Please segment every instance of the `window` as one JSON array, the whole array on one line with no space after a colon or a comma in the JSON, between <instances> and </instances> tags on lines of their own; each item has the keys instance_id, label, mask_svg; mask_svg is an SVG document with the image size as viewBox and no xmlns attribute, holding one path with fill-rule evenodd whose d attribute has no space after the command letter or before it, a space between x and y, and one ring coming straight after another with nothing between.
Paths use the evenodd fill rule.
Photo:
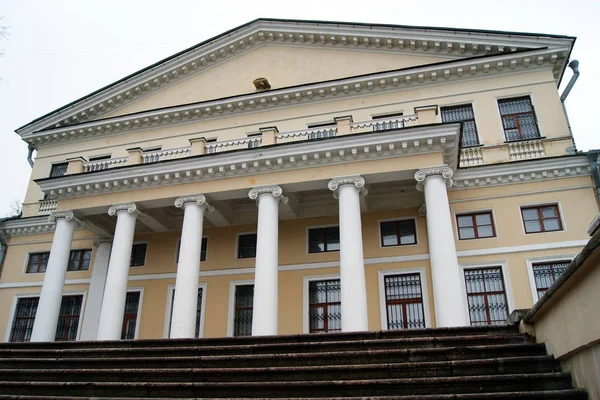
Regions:
<instances>
[{"instance_id":1,"label":"window","mask_svg":"<svg viewBox=\"0 0 600 400\"><path fill-rule=\"evenodd\" d=\"M142 266L145 264L145 260L147 247L147 243L139 243L133 245L131 254L130 263L130 267Z\"/></svg>"},{"instance_id":2,"label":"window","mask_svg":"<svg viewBox=\"0 0 600 400\"><path fill-rule=\"evenodd\" d=\"M557 205L543 205L545 206L526 207L522 207L521 211L526 233L534 233L555 231L559 231L563 229L561 220L559 210Z\"/></svg>"},{"instance_id":3,"label":"window","mask_svg":"<svg viewBox=\"0 0 600 400\"><path fill-rule=\"evenodd\" d=\"M203 288L200 287L198 290L197 311L196 316L196 321L195 338L199 338L200 328L201 316L201 312L203 293ZM171 325L172 323L173 308L175 295L175 290L172 291L171 305L169 321L169 327L168 334L170 338Z\"/></svg>"},{"instance_id":4,"label":"window","mask_svg":"<svg viewBox=\"0 0 600 400\"><path fill-rule=\"evenodd\" d=\"M307 125L308 129L313 129L313 131L309 132L309 140L318 139L328 138L337 136L336 135L337 126L334 120L330 122L310 124Z\"/></svg>"},{"instance_id":5,"label":"window","mask_svg":"<svg viewBox=\"0 0 600 400\"><path fill-rule=\"evenodd\" d=\"M83 298L82 294L74 296L66 296L62 298L61 306L55 339L57 341L76 341ZM29 298L20 298L18 299L10 337L10 342L28 342L30 341L39 301L39 297L31 297Z\"/></svg>"},{"instance_id":6,"label":"window","mask_svg":"<svg viewBox=\"0 0 600 400\"><path fill-rule=\"evenodd\" d=\"M532 266L538 299L542 297L544 294L554 283L569 265L571 261L557 261L559 262L554 262L534 264Z\"/></svg>"},{"instance_id":7,"label":"window","mask_svg":"<svg viewBox=\"0 0 600 400\"><path fill-rule=\"evenodd\" d=\"M461 123L461 135L462 139L461 143L462 147L470 147L479 145L478 134L473 109L471 104L464 104L466 105L461 105L449 107L442 107L441 112L442 122L447 123L452 123L457 122Z\"/></svg>"},{"instance_id":8,"label":"window","mask_svg":"<svg viewBox=\"0 0 600 400\"><path fill-rule=\"evenodd\" d=\"M249 134L246 136L250 139L247 146L250 150L252 148L256 148L260 147L262 140L262 133L258 133L256 134Z\"/></svg>"},{"instance_id":9,"label":"window","mask_svg":"<svg viewBox=\"0 0 600 400\"><path fill-rule=\"evenodd\" d=\"M334 227L317 228L309 229L309 253L315 253L336 251L340 251L340 242L339 225Z\"/></svg>"},{"instance_id":10,"label":"window","mask_svg":"<svg viewBox=\"0 0 600 400\"><path fill-rule=\"evenodd\" d=\"M200 261L206 261L207 248L207 244L208 238L204 237L201 242L201 250ZM175 263L177 264L179 259L180 247L181 243L181 239L178 239L176 250L176 254Z\"/></svg>"},{"instance_id":11,"label":"window","mask_svg":"<svg viewBox=\"0 0 600 400\"><path fill-rule=\"evenodd\" d=\"M400 112L398 113L394 113L382 115L374 116L372 118L375 122L373 126L373 131L381 131L386 130L404 128L404 120L401 119L404 113Z\"/></svg>"},{"instance_id":12,"label":"window","mask_svg":"<svg viewBox=\"0 0 600 400\"><path fill-rule=\"evenodd\" d=\"M387 317L387 329L391 330L425 328L425 317L423 303L423 297L421 283L421 278L419 273L412 274L386 275L384 279Z\"/></svg>"},{"instance_id":13,"label":"window","mask_svg":"<svg viewBox=\"0 0 600 400\"><path fill-rule=\"evenodd\" d=\"M135 339L137 322L139 305L140 298L140 294L139 290L134 292L128 292L126 296L125 306L124 313L121 337L121 339Z\"/></svg>"},{"instance_id":14,"label":"window","mask_svg":"<svg viewBox=\"0 0 600 400\"><path fill-rule=\"evenodd\" d=\"M111 155L101 155L97 156L91 156L89 157L89 161L95 161L106 160L111 158Z\"/></svg>"},{"instance_id":15,"label":"window","mask_svg":"<svg viewBox=\"0 0 600 400\"><path fill-rule=\"evenodd\" d=\"M39 253L33 253L29 254L26 272L29 273L42 273L46 271L48 261L50 252L41 252Z\"/></svg>"},{"instance_id":16,"label":"window","mask_svg":"<svg viewBox=\"0 0 600 400\"><path fill-rule=\"evenodd\" d=\"M456 215L459 238L461 240L495 237L495 230L491 211L476 213Z\"/></svg>"},{"instance_id":17,"label":"window","mask_svg":"<svg viewBox=\"0 0 600 400\"><path fill-rule=\"evenodd\" d=\"M524 140L538 138L540 137L537 124L535 113L529 96L500 100L499 99L498 103L506 139L507 141Z\"/></svg>"},{"instance_id":18,"label":"window","mask_svg":"<svg viewBox=\"0 0 600 400\"><path fill-rule=\"evenodd\" d=\"M381 243L383 247L415 244L417 243L415 222L412 218L408 220L386 221L380 223L381 237Z\"/></svg>"},{"instance_id":19,"label":"window","mask_svg":"<svg viewBox=\"0 0 600 400\"><path fill-rule=\"evenodd\" d=\"M238 259L247 258L252 258L256 257L256 250L257 234L246 234L242 235L239 235L238 240Z\"/></svg>"},{"instance_id":20,"label":"window","mask_svg":"<svg viewBox=\"0 0 600 400\"><path fill-rule=\"evenodd\" d=\"M56 164L53 164L51 168L50 175L50 177L57 177L64 176L66 173L68 167L68 163L60 163Z\"/></svg>"},{"instance_id":21,"label":"window","mask_svg":"<svg viewBox=\"0 0 600 400\"><path fill-rule=\"evenodd\" d=\"M89 249L85 249L83 250L71 250L69 260L67 271L75 271L88 270L90 263L92 251Z\"/></svg>"},{"instance_id":22,"label":"window","mask_svg":"<svg viewBox=\"0 0 600 400\"><path fill-rule=\"evenodd\" d=\"M234 316L234 336L250 336L252 333L253 307L254 289L254 285L237 285L235 288L235 298L234 303L235 307Z\"/></svg>"},{"instance_id":23,"label":"window","mask_svg":"<svg viewBox=\"0 0 600 400\"><path fill-rule=\"evenodd\" d=\"M502 270L499 266L490 268L470 269L464 271L469 312L471 324L473 326L498 325L505 324L508 317L508 308L504 285Z\"/></svg>"},{"instance_id":24,"label":"window","mask_svg":"<svg viewBox=\"0 0 600 400\"><path fill-rule=\"evenodd\" d=\"M334 280L314 281L309 282L309 309L310 333L324 333L341 331L341 286L339 278Z\"/></svg>"}]
</instances>

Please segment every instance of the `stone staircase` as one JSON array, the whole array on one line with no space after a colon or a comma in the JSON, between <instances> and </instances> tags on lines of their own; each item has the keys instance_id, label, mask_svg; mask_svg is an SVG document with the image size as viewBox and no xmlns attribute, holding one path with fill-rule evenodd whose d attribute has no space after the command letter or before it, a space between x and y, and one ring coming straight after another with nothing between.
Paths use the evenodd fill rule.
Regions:
<instances>
[{"instance_id":1,"label":"stone staircase","mask_svg":"<svg viewBox=\"0 0 600 400\"><path fill-rule=\"evenodd\" d=\"M161 398L276 398L296 399L307 398L353 399L364 398L397 400L488 399L587 399L585 391L573 389L570 374L561 372L558 362L546 354L545 347L518 333L514 326L500 326L376 332L179 340L149 340L105 342L34 343L0 344L0 399Z\"/></svg>"}]
</instances>

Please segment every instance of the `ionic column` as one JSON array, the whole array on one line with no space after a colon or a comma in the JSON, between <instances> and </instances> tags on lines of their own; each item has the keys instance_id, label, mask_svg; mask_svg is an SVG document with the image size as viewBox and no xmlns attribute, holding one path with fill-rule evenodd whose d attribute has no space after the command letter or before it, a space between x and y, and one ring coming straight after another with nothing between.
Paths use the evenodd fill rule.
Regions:
<instances>
[{"instance_id":1,"label":"ionic column","mask_svg":"<svg viewBox=\"0 0 600 400\"><path fill-rule=\"evenodd\" d=\"M129 268L137 215L137 209L135 203L128 203L111 206L108 212L110 216L117 216L117 220L109 264L99 321L97 340L119 340L121 335L128 281Z\"/></svg>"},{"instance_id":2,"label":"ionic column","mask_svg":"<svg viewBox=\"0 0 600 400\"><path fill-rule=\"evenodd\" d=\"M278 326L278 222L279 200L287 202L287 198L283 196L281 187L273 185L256 187L249 191L249 197L257 201L258 206L257 243L254 291L252 336L269 335L276 335Z\"/></svg>"},{"instance_id":3,"label":"ionic column","mask_svg":"<svg viewBox=\"0 0 600 400\"><path fill-rule=\"evenodd\" d=\"M340 258L341 303L342 325L342 331L368 331L368 320L363 251L360 199L360 195L366 195L365 182L363 178L357 175L338 177L332 179L328 185L329 189L334 191L334 195L339 201Z\"/></svg>"},{"instance_id":4,"label":"ionic column","mask_svg":"<svg viewBox=\"0 0 600 400\"><path fill-rule=\"evenodd\" d=\"M426 214L429 246L437 327L444 327L465 326L469 325L469 319L463 293L462 279L458 263L447 192L447 188L452 186L453 170L448 167L442 166L420 170L414 175L417 182L417 189L425 193Z\"/></svg>"},{"instance_id":5,"label":"ionic column","mask_svg":"<svg viewBox=\"0 0 600 400\"><path fill-rule=\"evenodd\" d=\"M88 295L87 296L86 305L81 332L81 340L96 340L98 331L98 326L107 275L112 242L112 238L98 238L93 241L93 244L96 249Z\"/></svg>"},{"instance_id":6,"label":"ionic column","mask_svg":"<svg viewBox=\"0 0 600 400\"><path fill-rule=\"evenodd\" d=\"M203 194L194 196L180 197L174 203L176 207L184 209L184 217L182 229L176 281L170 336L172 338L195 338L195 332L197 312L198 290L204 211L211 208Z\"/></svg>"},{"instance_id":7,"label":"ionic column","mask_svg":"<svg viewBox=\"0 0 600 400\"><path fill-rule=\"evenodd\" d=\"M69 259L73 234L77 225L83 225L83 221L75 217L73 211L58 211L49 216L49 222L55 222L56 226L38 306L34 322L31 339L32 342L47 342L55 340L56 332L62 299L64 285Z\"/></svg>"}]
</instances>

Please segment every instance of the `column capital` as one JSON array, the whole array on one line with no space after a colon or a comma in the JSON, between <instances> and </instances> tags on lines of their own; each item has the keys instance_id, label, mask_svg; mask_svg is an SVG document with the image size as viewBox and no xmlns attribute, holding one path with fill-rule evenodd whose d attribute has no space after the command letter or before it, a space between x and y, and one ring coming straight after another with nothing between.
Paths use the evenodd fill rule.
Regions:
<instances>
[{"instance_id":1,"label":"column capital","mask_svg":"<svg viewBox=\"0 0 600 400\"><path fill-rule=\"evenodd\" d=\"M249 191L248 195L250 199L254 200L258 200L259 196L267 194L273 196L277 200L281 201L284 204L288 202L288 198L283 195L283 191L281 187L277 185L266 185L260 186L254 188Z\"/></svg>"},{"instance_id":2,"label":"column capital","mask_svg":"<svg viewBox=\"0 0 600 400\"><path fill-rule=\"evenodd\" d=\"M348 175L350 176L335 177L329 181L328 186L329 189L334 192L334 198L337 198L337 192L340 186L347 185L352 185L359 189L359 194L364 196L368 194L367 189L363 186L365 186L365 182L364 178L359 175Z\"/></svg>"},{"instance_id":3,"label":"column capital","mask_svg":"<svg viewBox=\"0 0 600 400\"><path fill-rule=\"evenodd\" d=\"M194 195L181 197L180 197L175 200L174 205L177 208L183 208L186 203L195 203L200 206L205 208L209 212L213 211L214 207L208 203L206 198L203 194Z\"/></svg>"},{"instance_id":4,"label":"column capital","mask_svg":"<svg viewBox=\"0 0 600 400\"><path fill-rule=\"evenodd\" d=\"M75 216L74 212L70 210L66 210L62 211L56 211L49 215L47 220L51 223L55 223L57 219L64 219L69 222L74 222L80 227L84 225L85 221Z\"/></svg>"},{"instance_id":5,"label":"column capital","mask_svg":"<svg viewBox=\"0 0 600 400\"><path fill-rule=\"evenodd\" d=\"M93 240L93 246L96 247L97 247L102 244L108 244L112 245L113 239L112 237L98 237Z\"/></svg>"},{"instance_id":6,"label":"column capital","mask_svg":"<svg viewBox=\"0 0 600 400\"><path fill-rule=\"evenodd\" d=\"M135 203L120 203L122 204L117 204L110 207L108 211L109 216L114 216L120 211L127 211L128 213L137 215L138 213L137 207Z\"/></svg>"},{"instance_id":7,"label":"column capital","mask_svg":"<svg viewBox=\"0 0 600 400\"><path fill-rule=\"evenodd\" d=\"M438 166L434 167L425 168L420 170L415 173L414 177L417 182L416 187L418 191L424 191L424 182L428 177L433 176L441 176L445 181L448 188L452 187L453 183L452 177L454 173L452 169L446 166Z\"/></svg>"}]
</instances>

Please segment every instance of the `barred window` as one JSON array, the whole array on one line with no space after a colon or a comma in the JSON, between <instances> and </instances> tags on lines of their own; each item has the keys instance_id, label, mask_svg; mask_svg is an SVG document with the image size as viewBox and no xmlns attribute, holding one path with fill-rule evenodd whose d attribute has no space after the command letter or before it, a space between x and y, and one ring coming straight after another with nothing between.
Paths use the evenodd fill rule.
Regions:
<instances>
[{"instance_id":1,"label":"barred window","mask_svg":"<svg viewBox=\"0 0 600 400\"><path fill-rule=\"evenodd\" d=\"M317 228L309 229L309 253L315 253L336 251L340 251L340 240L339 225L334 227Z\"/></svg>"},{"instance_id":2,"label":"barred window","mask_svg":"<svg viewBox=\"0 0 600 400\"><path fill-rule=\"evenodd\" d=\"M542 297L544 294L554 283L569 265L571 261L561 261L555 262L534 264L532 266L538 299Z\"/></svg>"},{"instance_id":3,"label":"barred window","mask_svg":"<svg viewBox=\"0 0 600 400\"><path fill-rule=\"evenodd\" d=\"M39 300L38 296L30 298L18 298L10 338L10 342L30 342L32 331Z\"/></svg>"},{"instance_id":4,"label":"barred window","mask_svg":"<svg viewBox=\"0 0 600 400\"><path fill-rule=\"evenodd\" d=\"M323 333L341 331L341 287L339 278L334 280L314 281L309 282L309 311L310 333Z\"/></svg>"},{"instance_id":5,"label":"barred window","mask_svg":"<svg viewBox=\"0 0 600 400\"><path fill-rule=\"evenodd\" d=\"M204 237L201 242L201 248L200 261L206 261L207 250L207 246L208 238ZM179 259L180 249L181 243L181 239L178 239L176 249L176 256L175 263L178 263Z\"/></svg>"},{"instance_id":6,"label":"barred window","mask_svg":"<svg viewBox=\"0 0 600 400\"><path fill-rule=\"evenodd\" d=\"M238 259L247 258L252 258L256 257L257 234L246 234L244 235L239 235L238 240Z\"/></svg>"},{"instance_id":7,"label":"barred window","mask_svg":"<svg viewBox=\"0 0 600 400\"><path fill-rule=\"evenodd\" d=\"M441 108L441 112L442 122L446 123L461 122L461 127L462 147L479 146L478 134L473 109L471 104L461 105Z\"/></svg>"},{"instance_id":8,"label":"barred window","mask_svg":"<svg viewBox=\"0 0 600 400\"><path fill-rule=\"evenodd\" d=\"M425 328L425 317L423 303L423 297L420 274L415 273L413 274L387 275L384 280L385 286L387 321L387 329L391 330L406 329Z\"/></svg>"},{"instance_id":9,"label":"barred window","mask_svg":"<svg viewBox=\"0 0 600 400\"><path fill-rule=\"evenodd\" d=\"M48 261L50 252L40 252L38 253L33 253L29 254L29 256L26 271L28 273L41 273L46 271Z\"/></svg>"},{"instance_id":10,"label":"barred window","mask_svg":"<svg viewBox=\"0 0 600 400\"><path fill-rule=\"evenodd\" d=\"M88 270L90 263L92 251L91 249L85 249L83 250L72 250L70 254L68 266L67 271L75 271Z\"/></svg>"},{"instance_id":11,"label":"barred window","mask_svg":"<svg viewBox=\"0 0 600 400\"><path fill-rule=\"evenodd\" d=\"M460 240L462 240L495 237L495 229L491 212L485 212L457 215L457 222L459 237Z\"/></svg>"},{"instance_id":12,"label":"barred window","mask_svg":"<svg viewBox=\"0 0 600 400\"><path fill-rule=\"evenodd\" d=\"M543 205L545 206L525 207L521 208L522 216L526 234L533 233L555 231L563 230L562 222L560 217L560 213L557 205Z\"/></svg>"},{"instance_id":13,"label":"barred window","mask_svg":"<svg viewBox=\"0 0 600 400\"><path fill-rule=\"evenodd\" d=\"M234 329L233 336L250 336L252 332L253 310L254 284L249 285L239 285L235 286L235 296Z\"/></svg>"},{"instance_id":14,"label":"barred window","mask_svg":"<svg viewBox=\"0 0 600 400\"><path fill-rule=\"evenodd\" d=\"M203 298L203 288L199 287L198 290L197 311L196 314L196 322L195 337L198 338L200 332L201 310ZM169 324L168 337L170 337L171 328L172 322L173 309L175 296L175 290L172 291L171 306L170 311Z\"/></svg>"},{"instance_id":15,"label":"barred window","mask_svg":"<svg viewBox=\"0 0 600 400\"><path fill-rule=\"evenodd\" d=\"M140 295L140 291L135 291L133 292L128 292L126 296L123 323L122 328L121 339L135 339L136 327L137 323Z\"/></svg>"},{"instance_id":16,"label":"barred window","mask_svg":"<svg viewBox=\"0 0 600 400\"><path fill-rule=\"evenodd\" d=\"M130 267L142 266L145 264L145 260L147 248L147 243L139 243L133 245L131 254L130 263Z\"/></svg>"},{"instance_id":17,"label":"barred window","mask_svg":"<svg viewBox=\"0 0 600 400\"><path fill-rule=\"evenodd\" d=\"M52 165L50 173L50 177L57 177L64 176L66 173L68 167L68 163L58 163Z\"/></svg>"},{"instance_id":18,"label":"barred window","mask_svg":"<svg viewBox=\"0 0 600 400\"><path fill-rule=\"evenodd\" d=\"M380 223L381 243L383 247L417 244L415 220L410 219L408 220L386 221Z\"/></svg>"},{"instance_id":19,"label":"barred window","mask_svg":"<svg viewBox=\"0 0 600 400\"><path fill-rule=\"evenodd\" d=\"M535 112L529 96L500 100L499 99L498 104L501 116L506 139L508 141L534 139L540 137Z\"/></svg>"},{"instance_id":20,"label":"barred window","mask_svg":"<svg viewBox=\"0 0 600 400\"><path fill-rule=\"evenodd\" d=\"M83 297L81 294L76 296L66 296L62 298L60 311L55 340L58 341L76 341L78 329Z\"/></svg>"},{"instance_id":21,"label":"barred window","mask_svg":"<svg viewBox=\"0 0 600 400\"><path fill-rule=\"evenodd\" d=\"M503 275L500 267L491 267L493 268L470 269L464 271L471 326L499 325L506 323L508 316L508 308L504 285Z\"/></svg>"}]
</instances>

